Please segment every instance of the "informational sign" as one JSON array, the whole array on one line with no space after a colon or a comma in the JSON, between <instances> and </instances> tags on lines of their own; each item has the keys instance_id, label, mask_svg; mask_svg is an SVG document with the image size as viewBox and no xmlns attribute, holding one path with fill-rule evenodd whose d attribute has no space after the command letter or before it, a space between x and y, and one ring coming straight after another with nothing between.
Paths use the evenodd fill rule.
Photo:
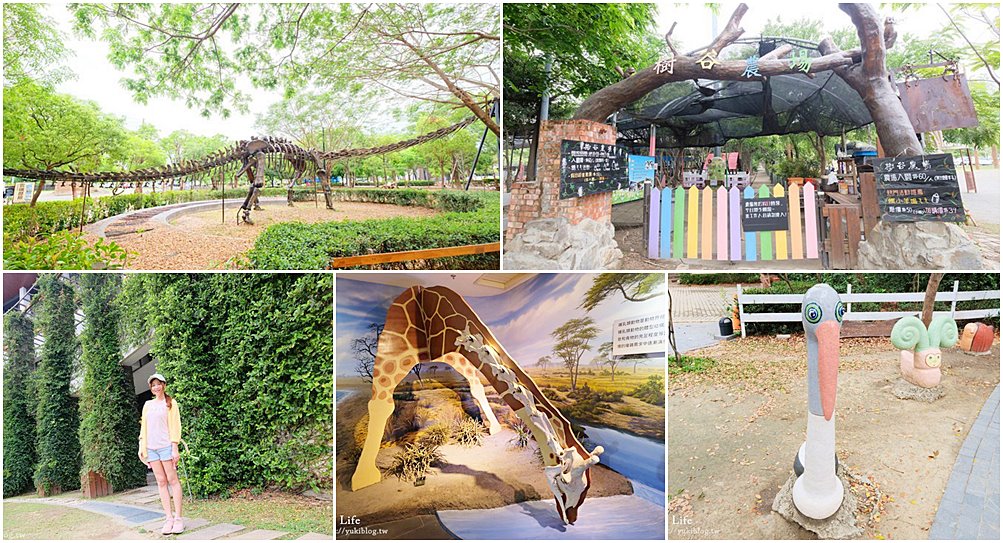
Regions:
<instances>
[{"instance_id":1,"label":"informational sign","mask_svg":"<svg viewBox=\"0 0 1003 543\"><path fill-rule=\"evenodd\" d=\"M645 183L653 184L657 165L657 160L655 157L640 155L628 155L628 178L631 187Z\"/></svg>"},{"instance_id":2,"label":"informational sign","mask_svg":"<svg viewBox=\"0 0 1003 543\"><path fill-rule=\"evenodd\" d=\"M560 197L562 199L613 191L628 188L627 158L627 150L613 145L567 140L563 140L561 148Z\"/></svg>"},{"instance_id":3,"label":"informational sign","mask_svg":"<svg viewBox=\"0 0 1003 543\"><path fill-rule=\"evenodd\" d=\"M614 321L613 330L613 341L612 356L619 356L664 353L666 346L666 314L662 312Z\"/></svg>"},{"instance_id":4,"label":"informational sign","mask_svg":"<svg viewBox=\"0 0 1003 543\"><path fill-rule=\"evenodd\" d=\"M914 80L897 84L902 104L916 132L925 133L948 129L973 127L979 124L972 97L964 74L949 74L942 77Z\"/></svg>"},{"instance_id":5,"label":"informational sign","mask_svg":"<svg viewBox=\"0 0 1003 543\"><path fill-rule=\"evenodd\" d=\"M13 202L16 203L29 203L33 195L35 183L33 182L19 182L14 185Z\"/></svg>"},{"instance_id":6,"label":"informational sign","mask_svg":"<svg viewBox=\"0 0 1003 543\"><path fill-rule=\"evenodd\" d=\"M965 214L957 174L952 155L948 154L927 155L877 159L873 160L879 204L883 220L893 222L939 221L944 222L964 222Z\"/></svg>"},{"instance_id":7,"label":"informational sign","mask_svg":"<svg viewBox=\"0 0 1003 543\"><path fill-rule=\"evenodd\" d=\"M787 230L789 226L789 206L787 198L755 198L753 199L744 199L742 209L742 230L748 232L773 231L780 231Z\"/></svg>"}]
</instances>

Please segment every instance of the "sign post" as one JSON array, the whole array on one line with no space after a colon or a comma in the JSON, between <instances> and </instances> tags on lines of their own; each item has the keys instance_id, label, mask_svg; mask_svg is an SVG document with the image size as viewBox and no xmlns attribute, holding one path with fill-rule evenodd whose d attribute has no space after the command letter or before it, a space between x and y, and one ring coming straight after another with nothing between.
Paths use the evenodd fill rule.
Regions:
<instances>
[{"instance_id":1,"label":"sign post","mask_svg":"<svg viewBox=\"0 0 1003 543\"><path fill-rule=\"evenodd\" d=\"M879 204L882 220L892 222L936 221L941 222L965 222L965 213L958 178L952 155L948 154L935 154L878 159L874 160L874 166Z\"/></svg>"},{"instance_id":2,"label":"sign post","mask_svg":"<svg viewBox=\"0 0 1003 543\"><path fill-rule=\"evenodd\" d=\"M628 185L627 164L627 150L614 145L568 140L562 140L561 148L560 199L579 197L616 190L626 189Z\"/></svg>"}]
</instances>

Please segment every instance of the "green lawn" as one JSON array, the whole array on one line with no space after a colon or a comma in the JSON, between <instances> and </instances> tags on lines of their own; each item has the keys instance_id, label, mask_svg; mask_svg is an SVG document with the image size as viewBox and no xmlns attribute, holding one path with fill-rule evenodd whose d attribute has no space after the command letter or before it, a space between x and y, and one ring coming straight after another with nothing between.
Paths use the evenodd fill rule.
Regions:
<instances>
[{"instance_id":1,"label":"green lawn","mask_svg":"<svg viewBox=\"0 0 1003 543\"><path fill-rule=\"evenodd\" d=\"M3 503L3 540L28 539L44 540L115 539L144 539L150 537L133 529L109 521L108 517L68 507L39 503ZM79 497L79 491L75 495Z\"/></svg>"},{"instance_id":2,"label":"green lawn","mask_svg":"<svg viewBox=\"0 0 1003 543\"><path fill-rule=\"evenodd\" d=\"M253 529L279 530L291 532L292 539L306 532L333 534L333 504L299 496L280 493L267 492L259 495L246 494L225 499L211 499L185 503L185 516L206 518L211 521L234 523Z\"/></svg>"}]
</instances>

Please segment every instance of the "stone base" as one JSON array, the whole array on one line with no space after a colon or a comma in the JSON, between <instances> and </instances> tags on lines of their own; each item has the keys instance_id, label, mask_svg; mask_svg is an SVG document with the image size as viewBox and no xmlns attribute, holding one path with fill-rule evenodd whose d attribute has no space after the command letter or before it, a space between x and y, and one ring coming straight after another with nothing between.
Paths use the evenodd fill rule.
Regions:
<instances>
[{"instance_id":1,"label":"stone base","mask_svg":"<svg viewBox=\"0 0 1003 543\"><path fill-rule=\"evenodd\" d=\"M931 388L926 388L918 386L907 381L903 378L898 378L892 387L892 391L893 395L900 399L915 400L928 403L932 403L946 394L942 386L938 386Z\"/></svg>"},{"instance_id":2,"label":"stone base","mask_svg":"<svg viewBox=\"0 0 1003 543\"><path fill-rule=\"evenodd\" d=\"M952 223L932 222L896 223L880 221L867 235L867 239L859 245L858 258L858 269L903 270L916 269L933 270L983 269L982 258L979 250L962 228Z\"/></svg>"},{"instance_id":3,"label":"stone base","mask_svg":"<svg viewBox=\"0 0 1003 543\"><path fill-rule=\"evenodd\" d=\"M510 241L505 243L503 260L505 269L609 270L618 268L623 255L619 249L614 237L614 229L611 223L603 223L590 219L585 219L573 226L565 217L533 220L525 224L525 231L517 235Z\"/></svg>"},{"instance_id":4,"label":"stone base","mask_svg":"<svg viewBox=\"0 0 1003 543\"><path fill-rule=\"evenodd\" d=\"M841 466L837 469L837 475L843 484L844 492L843 502L837 512L827 519L821 520L812 519L801 514L794 505L792 491L796 477L792 474L774 499L772 509L786 519L818 535L819 539L850 539L858 537L864 533L864 529L859 525L857 517L857 500L851 491L850 481L845 472L845 468Z\"/></svg>"},{"instance_id":5,"label":"stone base","mask_svg":"<svg viewBox=\"0 0 1003 543\"><path fill-rule=\"evenodd\" d=\"M972 356L987 356L992 354L991 350L983 352L966 351L962 350L961 352L964 354Z\"/></svg>"}]
</instances>

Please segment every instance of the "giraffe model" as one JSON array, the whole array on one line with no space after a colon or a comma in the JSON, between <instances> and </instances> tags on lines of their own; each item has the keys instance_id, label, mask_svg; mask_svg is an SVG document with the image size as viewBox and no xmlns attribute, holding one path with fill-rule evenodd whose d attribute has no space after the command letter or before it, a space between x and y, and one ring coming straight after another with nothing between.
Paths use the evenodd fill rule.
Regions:
<instances>
[{"instance_id":1,"label":"giraffe model","mask_svg":"<svg viewBox=\"0 0 1003 543\"><path fill-rule=\"evenodd\" d=\"M416 364L435 361L449 364L469 381L472 393L489 422L492 434L500 428L486 400L479 374L494 388L501 398L530 429L541 451L547 483L554 495L558 512L563 522L574 524L591 483L590 467L598 463L602 446L588 452L575 436L570 424L542 393L533 381L506 352L473 310L459 294L447 288L414 286L402 293L393 303L388 311L384 329L379 338L373 374L372 396L368 404L369 422L362 453L352 479L352 489L356 490L379 482L381 475L376 465L376 458L387 421L394 409L393 390Z\"/></svg>"}]
</instances>

